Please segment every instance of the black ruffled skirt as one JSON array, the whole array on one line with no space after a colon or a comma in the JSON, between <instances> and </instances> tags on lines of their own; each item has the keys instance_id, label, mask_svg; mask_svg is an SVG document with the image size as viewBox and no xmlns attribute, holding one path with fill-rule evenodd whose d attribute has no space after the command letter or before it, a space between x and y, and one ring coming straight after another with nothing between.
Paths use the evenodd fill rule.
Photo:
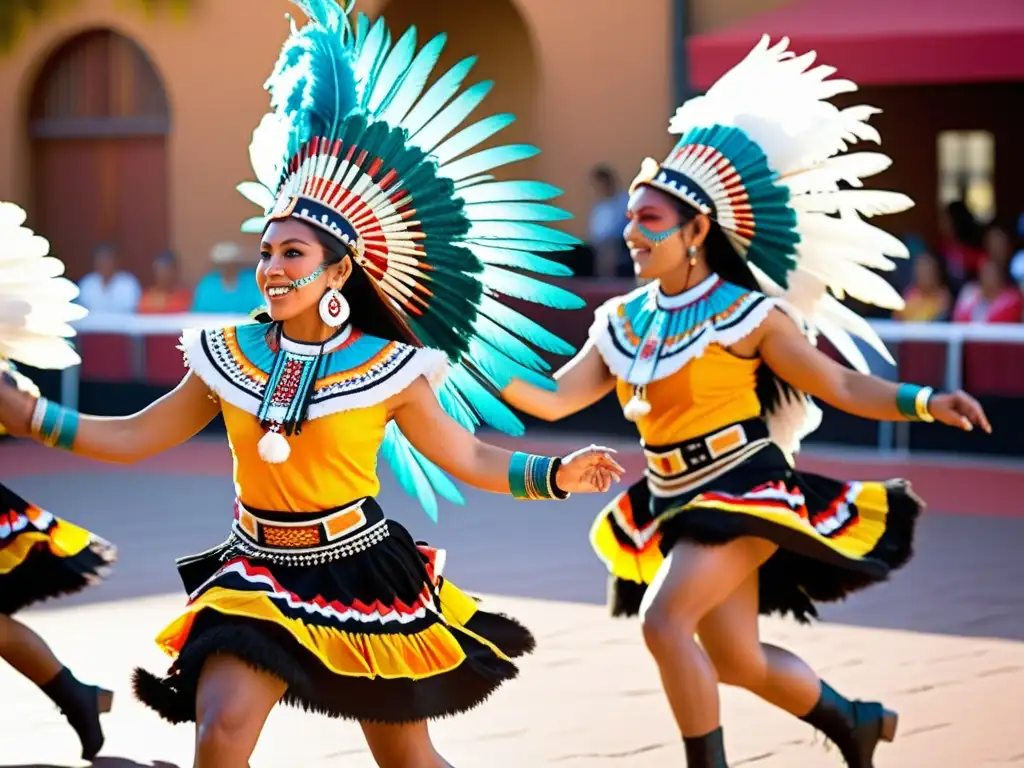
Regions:
<instances>
[{"instance_id":1,"label":"black ruffled skirt","mask_svg":"<svg viewBox=\"0 0 1024 768\"><path fill-rule=\"evenodd\" d=\"M11 615L32 604L60 596L77 592L105 577L117 557L113 546L94 534L57 517L24 499L0 483L0 614Z\"/></svg>"},{"instance_id":2,"label":"black ruffled skirt","mask_svg":"<svg viewBox=\"0 0 1024 768\"><path fill-rule=\"evenodd\" d=\"M190 596L186 611L159 634L156 642L175 660L164 678L136 669L134 684L136 696L170 722L194 721L198 678L206 660L217 653L231 655L286 682L285 703L337 718L398 724L453 715L474 708L518 672L511 659L532 651L535 641L527 629L511 618L478 610L477 602L442 577L444 552L414 542L404 527L386 519L372 498L359 502L366 520L353 531L325 545L340 511L305 515L237 509L232 537L219 547L179 561L179 573ZM239 512L256 523L240 526Z\"/></svg>"},{"instance_id":3,"label":"black ruffled skirt","mask_svg":"<svg viewBox=\"0 0 1024 768\"><path fill-rule=\"evenodd\" d=\"M817 617L815 603L841 600L848 594L886 579L891 571L902 567L911 557L916 521L924 505L903 479L880 482L846 482L794 470L778 446L770 443L742 463L707 483L671 498L652 497L646 479L635 484L602 510L590 531L593 548L608 567L610 575L609 603L613 616L636 616L646 589L667 554L678 541L687 540L709 545L721 544L742 536L755 536L774 542L780 548L759 570L761 614L790 614L803 623Z\"/></svg>"}]
</instances>

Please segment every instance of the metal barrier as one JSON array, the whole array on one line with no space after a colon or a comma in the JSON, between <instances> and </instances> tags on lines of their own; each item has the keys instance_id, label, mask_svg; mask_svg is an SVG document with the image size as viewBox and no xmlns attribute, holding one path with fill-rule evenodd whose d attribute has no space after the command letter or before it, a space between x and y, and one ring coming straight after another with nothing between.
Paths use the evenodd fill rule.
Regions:
<instances>
[{"instance_id":1,"label":"metal barrier","mask_svg":"<svg viewBox=\"0 0 1024 768\"><path fill-rule=\"evenodd\" d=\"M976 342L1024 346L1024 324L991 324L907 323L885 320L870 323L896 356L900 342L920 342L943 344L946 352L944 380L945 388L950 390L962 388L964 365L964 347L966 343ZM133 351L132 367L139 379L143 378L146 338L152 336L178 336L184 328L222 327L250 322L247 316L223 315L174 314L170 315L91 315L74 325L80 335L94 334L123 335L131 338ZM906 452L909 444L909 423L880 422L878 433L878 449L883 452ZM80 374L78 366L61 372L61 401L70 407L77 407ZM870 360L881 362L876 353L872 354L865 345L859 344ZM882 376L892 378L896 371L879 372Z\"/></svg>"}]
</instances>

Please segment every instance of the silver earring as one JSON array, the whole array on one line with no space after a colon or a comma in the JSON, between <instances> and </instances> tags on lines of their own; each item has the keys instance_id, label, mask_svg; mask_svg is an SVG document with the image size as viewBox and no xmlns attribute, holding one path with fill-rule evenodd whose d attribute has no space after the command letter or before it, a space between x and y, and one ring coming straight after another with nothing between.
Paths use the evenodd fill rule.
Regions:
<instances>
[{"instance_id":1,"label":"silver earring","mask_svg":"<svg viewBox=\"0 0 1024 768\"><path fill-rule=\"evenodd\" d=\"M697 262L697 256L700 250L696 245L692 245L688 247L689 262L690 266L695 266Z\"/></svg>"},{"instance_id":2,"label":"silver earring","mask_svg":"<svg viewBox=\"0 0 1024 768\"><path fill-rule=\"evenodd\" d=\"M347 321L350 315L350 305L338 289L330 288L324 294L319 303L319 313L323 322L330 327L339 327Z\"/></svg>"}]
</instances>

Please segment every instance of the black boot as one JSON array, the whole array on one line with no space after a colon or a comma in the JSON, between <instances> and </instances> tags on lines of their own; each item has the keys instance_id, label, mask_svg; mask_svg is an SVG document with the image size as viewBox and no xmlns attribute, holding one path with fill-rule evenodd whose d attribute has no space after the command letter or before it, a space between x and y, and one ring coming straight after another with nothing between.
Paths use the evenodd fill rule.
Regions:
<instances>
[{"instance_id":1,"label":"black boot","mask_svg":"<svg viewBox=\"0 0 1024 768\"><path fill-rule=\"evenodd\" d=\"M723 729L719 728L701 737L684 737L684 744L687 761L687 768L728 768L725 755Z\"/></svg>"},{"instance_id":2,"label":"black boot","mask_svg":"<svg viewBox=\"0 0 1024 768\"><path fill-rule=\"evenodd\" d=\"M873 756L879 741L892 742L895 736L898 719L896 712L885 709L880 703L847 700L822 681L820 698L813 710L802 719L826 735L839 749L849 768L873 768Z\"/></svg>"},{"instance_id":3,"label":"black boot","mask_svg":"<svg viewBox=\"0 0 1024 768\"><path fill-rule=\"evenodd\" d=\"M82 745L82 759L90 760L98 754L104 743L104 736L99 719L99 715L110 711L113 696L112 692L93 686L84 684L76 679L69 669L64 667L51 681L40 687L60 709L77 734Z\"/></svg>"}]
</instances>

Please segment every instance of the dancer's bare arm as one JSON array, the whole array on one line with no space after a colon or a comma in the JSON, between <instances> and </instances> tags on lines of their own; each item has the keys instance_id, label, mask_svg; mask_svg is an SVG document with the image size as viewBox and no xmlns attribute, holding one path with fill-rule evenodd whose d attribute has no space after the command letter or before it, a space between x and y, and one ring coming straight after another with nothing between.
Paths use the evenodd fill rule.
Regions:
<instances>
[{"instance_id":1,"label":"dancer's bare arm","mask_svg":"<svg viewBox=\"0 0 1024 768\"><path fill-rule=\"evenodd\" d=\"M97 460L127 464L152 456L184 442L206 427L220 410L219 403L211 397L207 386L190 371L176 388L141 411L123 417L103 417L81 414L72 452ZM37 399L33 395L18 390L8 381L0 381L0 420L14 436L30 436L30 423Z\"/></svg>"},{"instance_id":2,"label":"dancer's bare arm","mask_svg":"<svg viewBox=\"0 0 1024 768\"><path fill-rule=\"evenodd\" d=\"M405 436L425 457L453 476L475 487L497 493L510 494L509 469L512 452L483 442L461 426L444 411L426 379L421 377L389 402L393 417ZM556 477L557 485L566 492L603 492L619 479L623 470L610 456L608 450L593 447L573 455L573 460L562 464Z\"/></svg>"},{"instance_id":3,"label":"dancer's bare arm","mask_svg":"<svg viewBox=\"0 0 1024 768\"><path fill-rule=\"evenodd\" d=\"M907 421L897 408L896 396L899 385L876 377L862 374L833 360L810 343L791 319L781 312L772 312L758 331L757 350L766 364L782 379L796 388L850 414L881 421ZM980 404L964 391L937 394L931 397L929 409L936 420L968 431L977 426L990 433L991 426Z\"/></svg>"},{"instance_id":4,"label":"dancer's bare arm","mask_svg":"<svg viewBox=\"0 0 1024 768\"><path fill-rule=\"evenodd\" d=\"M513 380L502 392L504 400L522 412L547 421L556 421L578 412L599 401L614 388L615 380L592 342L588 341L578 354L554 375L558 387L553 391L548 391L518 379Z\"/></svg>"}]
</instances>

